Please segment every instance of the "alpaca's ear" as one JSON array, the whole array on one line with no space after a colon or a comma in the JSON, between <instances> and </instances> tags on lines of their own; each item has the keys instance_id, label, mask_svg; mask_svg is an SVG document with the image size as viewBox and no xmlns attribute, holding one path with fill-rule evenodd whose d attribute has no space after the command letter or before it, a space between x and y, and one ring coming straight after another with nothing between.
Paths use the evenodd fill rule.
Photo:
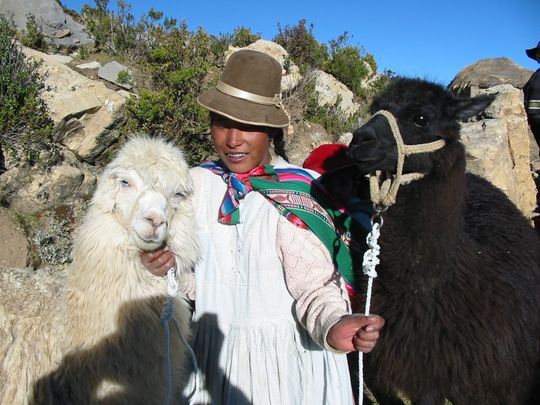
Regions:
<instances>
[{"instance_id":1,"label":"alpaca's ear","mask_svg":"<svg viewBox=\"0 0 540 405\"><path fill-rule=\"evenodd\" d=\"M116 191L115 193L117 178L116 170L109 168L104 171L98 180L98 184L93 197L93 203L98 206L105 212L112 212L116 201L115 201Z\"/></svg>"},{"instance_id":2,"label":"alpaca's ear","mask_svg":"<svg viewBox=\"0 0 540 405\"><path fill-rule=\"evenodd\" d=\"M455 99L451 109L452 114L456 120L463 121L474 116L479 114L483 111L492 103L496 96L490 95L484 95L465 99Z\"/></svg>"}]
</instances>

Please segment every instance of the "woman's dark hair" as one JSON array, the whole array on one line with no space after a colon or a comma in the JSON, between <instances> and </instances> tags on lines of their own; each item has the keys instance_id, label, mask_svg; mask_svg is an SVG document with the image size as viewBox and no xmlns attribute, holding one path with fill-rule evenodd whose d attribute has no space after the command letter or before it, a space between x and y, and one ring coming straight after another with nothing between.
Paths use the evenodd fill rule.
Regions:
<instances>
[{"instance_id":1,"label":"woman's dark hair","mask_svg":"<svg viewBox=\"0 0 540 405\"><path fill-rule=\"evenodd\" d=\"M270 128L269 136L273 140L274 150L275 153L280 156L286 161L289 162L289 160L286 154L285 148L284 133L282 128Z\"/></svg>"},{"instance_id":2,"label":"woman's dark hair","mask_svg":"<svg viewBox=\"0 0 540 405\"><path fill-rule=\"evenodd\" d=\"M268 134L269 138L273 141L274 151L277 155L281 156L285 161L290 162L286 154L285 148L284 133L282 128L277 128L264 126L260 126L252 125L252 126L261 128L261 129ZM209 111L209 115L210 121L210 126L217 121L224 120L228 120L228 118L214 112Z\"/></svg>"}]
</instances>

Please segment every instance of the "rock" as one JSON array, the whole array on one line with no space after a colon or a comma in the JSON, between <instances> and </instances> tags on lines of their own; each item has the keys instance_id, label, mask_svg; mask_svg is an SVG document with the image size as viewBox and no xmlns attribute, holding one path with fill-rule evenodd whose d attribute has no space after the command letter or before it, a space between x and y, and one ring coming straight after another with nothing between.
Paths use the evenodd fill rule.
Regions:
<instances>
[{"instance_id":1,"label":"rock","mask_svg":"<svg viewBox=\"0 0 540 405\"><path fill-rule=\"evenodd\" d=\"M59 31L56 31L54 35L55 38L62 38L69 37L71 34L71 32L69 28L66 28Z\"/></svg>"},{"instance_id":2,"label":"rock","mask_svg":"<svg viewBox=\"0 0 540 405\"><path fill-rule=\"evenodd\" d=\"M63 134L61 130L56 130L56 138L86 161L90 163L95 163L101 152L114 143L119 135L117 129L125 122L124 109L126 99L114 91L107 88L104 83L89 79L65 65L57 61L54 57L35 50L24 48L26 56L45 62L39 68L47 88L42 94L50 115L55 124L61 128L67 128Z\"/></svg>"},{"instance_id":3,"label":"rock","mask_svg":"<svg viewBox=\"0 0 540 405\"><path fill-rule=\"evenodd\" d=\"M37 23L41 26L46 37L50 38L54 44L65 47L72 47L78 45L85 45L93 43L93 39L85 32L84 26L74 21L72 17L64 12L58 1L54 0L2 0L0 3L0 13L7 15L13 12L13 18L15 23L19 30L25 29L28 14L33 14ZM61 36L56 36L58 31ZM69 32L70 35L63 35Z\"/></svg>"},{"instance_id":4,"label":"rock","mask_svg":"<svg viewBox=\"0 0 540 405\"><path fill-rule=\"evenodd\" d=\"M52 54L47 56L51 59L49 60L55 61L62 64L66 64L70 63L73 59L74 58L68 55L55 54Z\"/></svg>"},{"instance_id":5,"label":"rock","mask_svg":"<svg viewBox=\"0 0 540 405\"><path fill-rule=\"evenodd\" d=\"M51 168L49 173L34 172L32 177L25 177L28 181L15 191L13 196L10 201L10 208L29 215L34 215L66 204L66 201L72 201L78 198L89 198L95 186L95 177L88 170L76 167L71 164L65 163Z\"/></svg>"},{"instance_id":6,"label":"rock","mask_svg":"<svg viewBox=\"0 0 540 405\"><path fill-rule=\"evenodd\" d=\"M530 77L533 72L518 65L512 60L508 58L486 58L479 61L464 68L453 80L448 87L458 94L466 96L473 96L477 95L479 90L502 84L509 84L516 88L521 89Z\"/></svg>"},{"instance_id":7,"label":"rock","mask_svg":"<svg viewBox=\"0 0 540 405\"><path fill-rule=\"evenodd\" d=\"M303 162L311 151L322 144L335 142L333 138L320 124L305 122L302 126L297 129L293 136L289 135L286 139L286 149L289 160L291 163L302 167Z\"/></svg>"},{"instance_id":8,"label":"rock","mask_svg":"<svg viewBox=\"0 0 540 405\"><path fill-rule=\"evenodd\" d=\"M91 62L85 63L77 65L76 64L76 68L83 70L87 69L90 70L95 70L101 68L102 66L99 62L95 61Z\"/></svg>"},{"instance_id":9,"label":"rock","mask_svg":"<svg viewBox=\"0 0 540 405\"><path fill-rule=\"evenodd\" d=\"M137 98L138 96L137 94L133 93L130 92L123 89L121 89L117 91L118 94L124 98L127 99L132 97Z\"/></svg>"},{"instance_id":10,"label":"rock","mask_svg":"<svg viewBox=\"0 0 540 405\"><path fill-rule=\"evenodd\" d=\"M315 70L308 79L315 81L315 90L318 95L318 104L321 106L327 106L331 107L336 106L347 118L358 111L359 105L353 101L354 96L351 90L350 90L342 83L329 74L320 70Z\"/></svg>"},{"instance_id":11,"label":"rock","mask_svg":"<svg viewBox=\"0 0 540 405\"><path fill-rule=\"evenodd\" d=\"M14 267L21 268L26 266L30 259L30 247L25 235L18 225L14 222L12 213L7 209L0 207L0 228L2 231L0 234L0 267Z\"/></svg>"},{"instance_id":12,"label":"rock","mask_svg":"<svg viewBox=\"0 0 540 405\"><path fill-rule=\"evenodd\" d=\"M127 72L129 78L131 78L132 74L131 70L127 67L115 61L112 61L99 68L98 73L99 77L112 83L123 88L130 90L133 87L128 83L122 83L118 81L121 72Z\"/></svg>"},{"instance_id":13,"label":"rock","mask_svg":"<svg viewBox=\"0 0 540 405\"><path fill-rule=\"evenodd\" d=\"M531 218L536 205L536 189L532 175L530 164L530 152L531 148L527 122L520 91L510 85L499 85L484 90L480 90L480 94L496 94L497 98L485 111L485 119L475 122L465 123L462 127L462 140L466 147L467 155L467 169L487 179L506 193L527 218Z\"/></svg>"}]
</instances>

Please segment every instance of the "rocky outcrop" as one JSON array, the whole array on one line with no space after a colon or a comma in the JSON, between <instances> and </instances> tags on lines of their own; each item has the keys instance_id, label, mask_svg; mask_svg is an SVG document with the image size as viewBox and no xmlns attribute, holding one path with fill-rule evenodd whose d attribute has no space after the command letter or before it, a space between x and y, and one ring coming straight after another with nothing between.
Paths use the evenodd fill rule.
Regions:
<instances>
[{"instance_id":1,"label":"rocky outcrop","mask_svg":"<svg viewBox=\"0 0 540 405\"><path fill-rule=\"evenodd\" d=\"M453 80L448 87L457 94L468 96L474 96L478 94L481 89L485 89L502 84L509 84L521 90L533 72L518 65L512 60L508 58L486 58L479 61L464 68Z\"/></svg>"},{"instance_id":2,"label":"rocky outcrop","mask_svg":"<svg viewBox=\"0 0 540 405\"><path fill-rule=\"evenodd\" d=\"M467 169L489 180L506 193L509 197L527 217L531 217L536 205L536 190L530 164L530 153L531 147L527 121L522 99L521 91L508 84L494 86L484 90L480 90L478 94L496 94L496 99L484 112L485 116L483 120L462 124L462 139L466 147L467 155Z\"/></svg>"},{"instance_id":3,"label":"rocky outcrop","mask_svg":"<svg viewBox=\"0 0 540 405\"><path fill-rule=\"evenodd\" d=\"M18 29L22 30L26 28L27 17L29 13L35 16L36 23L40 25L48 41L56 45L69 48L93 43L93 39L86 33L82 25L74 21L72 17L64 12L61 6L54 0L2 0L0 3L0 13L7 15L12 15L15 23Z\"/></svg>"},{"instance_id":4,"label":"rocky outcrop","mask_svg":"<svg viewBox=\"0 0 540 405\"><path fill-rule=\"evenodd\" d=\"M42 96L47 106L51 117L57 126L56 136L55 140L68 148L85 161L93 164L110 145L114 143L118 136L118 130L125 121L124 107L127 99L109 88L101 81L91 80L75 71L52 56L35 50L25 48L24 52L28 57L42 62L40 69L47 89Z\"/></svg>"},{"instance_id":5,"label":"rocky outcrop","mask_svg":"<svg viewBox=\"0 0 540 405\"><path fill-rule=\"evenodd\" d=\"M481 121L465 123L462 128L462 139L467 149L467 166L469 170L486 178L505 192L527 217L532 218L536 205L536 192L531 165L531 150L537 146L532 144L523 103L522 88L533 72L518 65L508 58L489 58L480 60L459 72L449 87L457 94L463 96L473 96L483 94L496 94L496 99L486 110Z\"/></svg>"},{"instance_id":6,"label":"rocky outcrop","mask_svg":"<svg viewBox=\"0 0 540 405\"><path fill-rule=\"evenodd\" d=\"M336 107L345 117L349 117L358 111L359 107L359 104L355 102L353 93L342 83L329 74L320 70L316 70L310 76L309 80L313 80L315 84L315 88L318 98L318 102L319 106Z\"/></svg>"}]
</instances>

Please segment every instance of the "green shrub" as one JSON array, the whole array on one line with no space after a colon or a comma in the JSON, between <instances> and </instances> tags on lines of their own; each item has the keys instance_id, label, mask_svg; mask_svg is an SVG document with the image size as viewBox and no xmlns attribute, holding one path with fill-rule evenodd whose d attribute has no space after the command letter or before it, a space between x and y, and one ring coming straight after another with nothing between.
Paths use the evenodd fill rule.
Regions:
<instances>
[{"instance_id":1,"label":"green shrub","mask_svg":"<svg viewBox=\"0 0 540 405\"><path fill-rule=\"evenodd\" d=\"M15 30L13 22L0 15L0 146L4 151L23 158L27 162L34 163L42 152L52 148L49 141L53 126L52 121L47 113L45 104L39 96L44 87L44 83L38 73L38 63L26 60L20 48L14 41Z\"/></svg>"},{"instance_id":2,"label":"green shrub","mask_svg":"<svg viewBox=\"0 0 540 405\"><path fill-rule=\"evenodd\" d=\"M118 72L117 78L117 82L121 84L127 84L131 81L131 77L128 71L124 70L122 70Z\"/></svg>"},{"instance_id":3,"label":"green shrub","mask_svg":"<svg viewBox=\"0 0 540 405\"><path fill-rule=\"evenodd\" d=\"M304 72L311 68L322 68L328 59L328 51L327 47L316 40L313 34L313 24L310 25L309 29L306 28L306 20L303 19L298 22L298 25L290 27L289 25L283 28L278 23L278 33L273 40L284 48L288 52L290 57L300 69Z\"/></svg>"},{"instance_id":4,"label":"green shrub","mask_svg":"<svg viewBox=\"0 0 540 405\"><path fill-rule=\"evenodd\" d=\"M196 99L212 81L207 78L209 71L218 71L223 59L223 53L216 54L216 50L222 52L227 41L219 40L200 29L194 32L189 31L186 22L162 31L156 37L156 46L149 52L149 57L143 66L144 74L148 79L147 89L141 91L138 99L131 99L127 106L129 131L140 131L164 136L182 146L188 155L191 163L197 163L207 158L212 152L212 145L208 136L208 119L206 110L197 104Z\"/></svg>"},{"instance_id":5,"label":"green shrub","mask_svg":"<svg viewBox=\"0 0 540 405\"><path fill-rule=\"evenodd\" d=\"M246 27L241 27L234 28L234 31L229 41L231 46L240 47L245 47L258 40L262 38L260 33L252 33L250 29Z\"/></svg>"},{"instance_id":6,"label":"green shrub","mask_svg":"<svg viewBox=\"0 0 540 405\"><path fill-rule=\"evenodd\" d=\"M27 47L40 50L45 50L46 46L45 38L42 27L37 23L34 14L28 14L27 16L26 29L22 32L21 41L22 44Z\"/></svg>"},{"instance_id":7,"label":"green shrub","mask_svg":"<svg viewBox=\"0 0 540 405\"><path fill-rule=\"evenodd\" d=\"M369 95L369 90L362 87L361 82L372 74L376 73L376 64L372 55L368 54L364 56L360 47L346 44L348 41L348 33L346 32L334 40L330 41L331 58L324 69L345 85L357 96L365 98Z\"/></svg>"}]
</instances>

